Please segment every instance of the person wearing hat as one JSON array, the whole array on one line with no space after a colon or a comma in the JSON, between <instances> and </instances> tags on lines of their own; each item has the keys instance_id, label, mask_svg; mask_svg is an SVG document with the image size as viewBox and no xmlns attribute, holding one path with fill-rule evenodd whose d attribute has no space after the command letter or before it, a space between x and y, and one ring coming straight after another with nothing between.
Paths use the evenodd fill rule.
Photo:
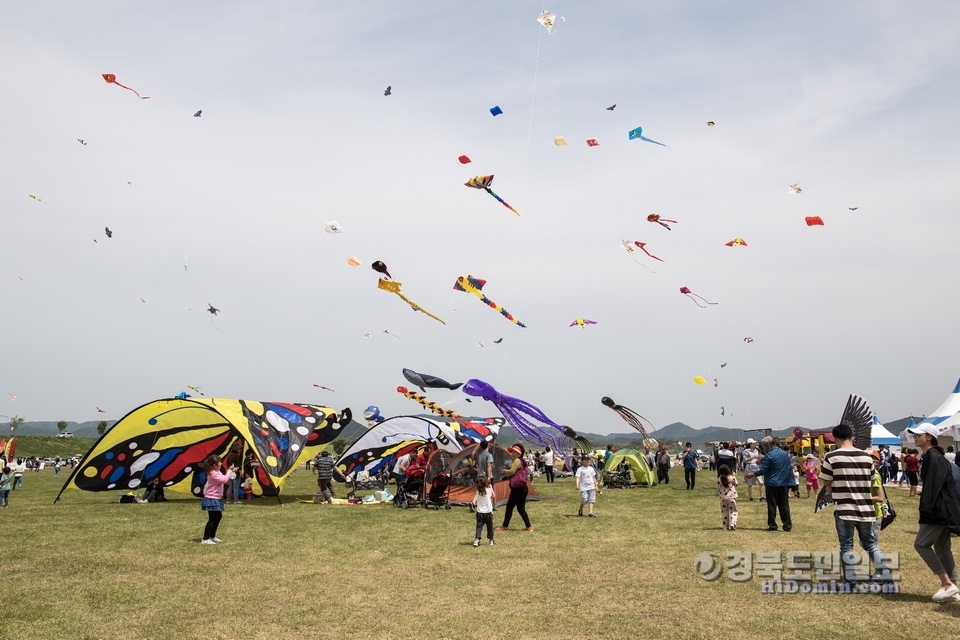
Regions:
<instances>
[{"instance_id":1,"label":"person wearing hat","mask_svg":"<svg viewBox=\"0 0 960 640\"><path fill-rule=\"evenodd\" d=\"M819 459L812 453L807 455L803 463L803 470L805 474L805 481L808 500L811 496L811 490L815 493L819 492L819 479L818 479L820 468Z\"/></svg>"},{"instance_id":2,"label":"person wearing hat","mask_svg":"<svg viewBox=\"0 0 960 640\"><path fill-rule=\"evenodd\" d=\"M317 482L319 491L326 502L331 503L333 498L332 489L333 476L335 473L345 480L343 474L335 465L335 461L330 455L329 451L323 450L315 460L315 465L317 470L318 478Z\"/></svg>"},{"instance_id":3,"label":"person wearing hat","mask_svg":"<svg viewBox=\"0 0 960 640\"><path fill-rule=\"evenodd\" d=\"M923 488L919 502L919 528L914 544L915 549L933 573L937 575L941 583L940 589L933 595L933 600L937 602L960 600L960 588L956 584L960 580L951 549L951 533L960 534L960 499L954 486L952 472L937 439L939 432L933 425L926 424L907 430L914 435L917 446L923 451L921 469Z\"/></svg>"},{"instance_id":4,"label":"person wearing hat","mask_svg":"<svg viewBox=\"0 0 960 640\"><path fill-rule=\"evenodd\" d=\"M761 455L757 448L757 441L752 438L748 438L746 442L747 446L742 452L742 457L745 473L755 473L759 470L760 466ZM748 492L748 496L750 501L754 500L752 492L754 486L759 486L759 499L761 502L765 500L764 489L764 484L762 476L754 476L749 478L745 478Z\"/></svg>"},{"instance_id":5,"label":"person wearing hat","mask_svg":"<svg viewBox=\"0 0 960 640\"><path fill-rule=\"evenodd\" d=\"M528 493L527 480L528 464L525 458L525 450L522 444L516 443L508 448L507 452L513 459L511 466L504 471L504 478L509 480L510 493L508 499L504 520L502 525L496 528L497 531L507 531L515 508L525 524L525 531L534 531L525 508L525 504Z\"/></svg>"}]
</instances>

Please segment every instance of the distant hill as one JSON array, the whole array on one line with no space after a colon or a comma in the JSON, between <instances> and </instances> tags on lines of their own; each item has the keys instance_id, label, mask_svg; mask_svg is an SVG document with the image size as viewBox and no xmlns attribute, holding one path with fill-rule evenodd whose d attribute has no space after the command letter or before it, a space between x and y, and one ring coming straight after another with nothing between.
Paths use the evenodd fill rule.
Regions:
<instances>
[{"instance_id":1,"label":"distant hill","mask_svg":"<svg viewBox=\"0 0 960 640\"><path fill-rule=\"evenodd\" d=\"M650 433L650 436L665 444L673 445L677 442L692 442L696 448L704 448L708 443L732 440L742 442L751 437L759 440L764 436L763 432L715 426L697 429L676 421ZM605 448L608 443L622 447L629 445L638 446L642 439L637 431L604 435L585 432L578 432L598 448ZM24 422L16 432L16 436L52 436L58 433L55 421ZM99 438L97 431L98 421L68 422L66 430L78 438ZM340 437L352 443L366 431L366 425L353 419L343 430ZM905 429L911 420L920 423L921 417L909 416L883 424L895 436ZM503 443L511 443L522 440L511 426L503 425L497 440ZM776 437L785 438L790 436L796 427L792 426L771 432ZM420 417L443 421L435 415L425 414ZM109 430L117 421L107 421ZM0 434L6 434L6 429L0 426ZM832 425L815 428L830 429ZM478 420L483 418L467 418Z\"/></svg>"},{"instance_id":2,"label":"distant hill","mask_svg":"<svg viewBox=\"0 0 960 640\"><path fill-rule=\"evenodd\" d=\"M35 422L26 422L16 430L15 436L55 436L58 432L56 421L37 421ZM66 431L72 433L74 438L93 438L97 439L101 436L97 432L98 421L87 421L82 423L68 422ZM353 419L341 432L341 437L351 442L355 441L366 429L365 425ZM108 425L107 430L113 427L116 421L107 421ZM7 430L0 426L0 434L6 434Z\"/></svg>"},{"instance_id":3,"label":"distant hill","mask_svg":"<svg viewBox=\"0 0 960 640\"><path fill-rule=\"evenodd\" d=\"M14 435L21 436L47 436L56 435L58 432L56 421L38 421L34 422L25 422L21 427L17 429ZM74 437L91 438L99 438L97 431L97 426L99 421L88 421L79 423L68 421L66 431L72 433ZM108 425L108 429L114 425L115 421L107 421ZM0 432L7 433L6 429L0 428Z\"/></svg>"}]
</instances>

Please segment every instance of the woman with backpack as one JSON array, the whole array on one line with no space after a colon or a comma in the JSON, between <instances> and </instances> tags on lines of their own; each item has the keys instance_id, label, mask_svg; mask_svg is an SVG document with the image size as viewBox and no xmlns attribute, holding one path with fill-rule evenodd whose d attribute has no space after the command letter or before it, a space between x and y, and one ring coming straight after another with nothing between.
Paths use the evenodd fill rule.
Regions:
<instances>
[{"instance_id":1,"label":"woman with backpack","mask_svg":"<svg viewBox=\"0 0 960 640\"><path fill-rule=\"evenodd\" d=\"M514 459L510 467L504 471L504 477L509 480L510 493L508 499L504 520L502 525L496 528L497 531L507 531L515 507L525 525L525 531L534 531L525 508L525 504L528 493L527 480L529 466L525 458L525 450L522 444L516 443L507 449L508 454Z\"/></svg>"}]
</instances>

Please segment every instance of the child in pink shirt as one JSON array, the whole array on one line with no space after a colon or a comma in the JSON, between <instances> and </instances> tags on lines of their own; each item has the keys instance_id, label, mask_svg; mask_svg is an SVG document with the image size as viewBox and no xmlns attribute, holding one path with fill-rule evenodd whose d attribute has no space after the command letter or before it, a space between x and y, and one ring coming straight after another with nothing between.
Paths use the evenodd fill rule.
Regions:
<instances>
[{"instance_id":1,"label":"child in pink shirt","mask_svg":"<svg viewBox=\"0 0 960 640\"><path fill-rule=\"evenodd\" d=\"M806 498L810 498L811 490L815 492L819 492L819 483L818 479L819 471L819 460L812 454L808 454L803 464L803 468L805 472L805 477L807 494Z\"/></svg>"},{"instance_id":2,"label":"child in pink shirt","mask_svg":"<svg viewBox=\"0 0 960 640\"><path fill-rule=\"evenodd\" d=\"M208 521L205 527L201 544L213 545L222 541L215 535L224 511L223 500L224 485L230 482L232 476L235 477L236 467L231 466L226 474L220 471L221 463L220 456L210 455L204 460L203 467L206 476L206 480L203 491L201 509L208 513Z\"/></svg>"}]
</instances>

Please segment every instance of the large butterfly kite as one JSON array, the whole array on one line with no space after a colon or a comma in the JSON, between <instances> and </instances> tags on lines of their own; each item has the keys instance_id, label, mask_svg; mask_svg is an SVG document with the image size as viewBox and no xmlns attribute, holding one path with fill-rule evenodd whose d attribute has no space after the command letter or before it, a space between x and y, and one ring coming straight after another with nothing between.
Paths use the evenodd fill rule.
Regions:
<instances>
[{"instance_id":1,"label":"large butterfly kite","mask_svg":"<svg viewBox=\"0 0 960 640\"><path fill-rule=\"evenodd\" d=\"M101 437L67 481L62 490L73 488L90 491L135 490L158 477L165 488L201 497L206 477L201 465L210 454L224 457L236 446L243 450L250 463L247 469L254 476L254 495L277 495L280 487L301 459L315 456L323 446L335 439L350 419L349 410L344 410L339 418L332 409L316 405L229 399L159 399L131 411Z\"/></svg>"}]
</instances>

